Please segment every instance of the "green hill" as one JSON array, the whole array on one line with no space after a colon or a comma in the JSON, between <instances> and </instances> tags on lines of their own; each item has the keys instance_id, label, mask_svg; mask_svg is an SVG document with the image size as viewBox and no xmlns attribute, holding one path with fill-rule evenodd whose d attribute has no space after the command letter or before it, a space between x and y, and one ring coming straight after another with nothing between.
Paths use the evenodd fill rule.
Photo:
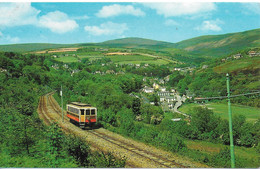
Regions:
<instances>
[{"instance_id":1,"label":"green hill","mask_svg":"<svg viewBox=\"0 0 260 169\"><path fill-rule=\"evenodd\" d=\"M63 47L76 47L97 46L111 48L120 48L143 49L149 49L153 51L157 52L164 56L179 60L186 63L186 60L193 62L190 58L194 58L197 62L201 63L207 59L225 56L248 48L259 47L260 45L260 29L253 30L242 32L225 34L221 35L211 35L198 37L182 41L177 43L173 43L133 37L120 39L111 40L100 43L92 43L70 44L58 44L38 43L22 44L4 45L0 45L0 51L26 52L60 48Z\"/></svg>"},{"instance_id":2,"label":"green hill","mask_svg":"<svg viewBox=\"0 0 260 169\"><path fill-rule=\"evenodd\" d=\"M0 45L0 51L9 52L26 52L37 51L49 49L52 49L64 47L69 47L76 46L76 44L58 44L42 43L30 43L26 44L18 44L4 45Z\"/></svg>"},{"instance_id":3,"label":"green hill","mask_svg":"<svg viewBox=\"0 0 260 169\"><path fill-rule=\"evenodd\" d=\"M215 35L203 36L190 39L179 42L174 45L175 48L184 49L189 52L195 54L206 56L219 57L227 55L234 52L243 50L247 48L259 47L260 45L260 29L254 29L256 30L252 30L243 32L234 33L219 35Z\"/></svg>"},{"instance_id":4,"label":"green hill","mask_svg":"<svg viewBox=\"0 0 260 169\"><path fill-rule=\"evenodd\" d=\"M116 47L133 48L141 48L156 49L172 47L174 45L173 43L160 41L153 40L141 38L130 37L130 38L117 39L113 40L106 41L98 44L98 45L112 47Z\"/></svg>"}]
</instances>

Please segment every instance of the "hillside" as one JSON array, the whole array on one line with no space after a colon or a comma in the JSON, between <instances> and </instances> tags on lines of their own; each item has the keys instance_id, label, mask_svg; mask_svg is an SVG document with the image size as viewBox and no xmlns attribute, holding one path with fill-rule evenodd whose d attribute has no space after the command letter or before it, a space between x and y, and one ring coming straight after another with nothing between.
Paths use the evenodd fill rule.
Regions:
<instances>
[{"instance_id":1,"label":"hillside","mask_svg":"<svg viewBox=\"0 0 260 169\"><path fill-rule=\"evenodd\" d=\"M100 43L92 43L70 44L56 44L40 43L20 44L4 45L0 45L0 51L9 52L7 51L20 52L41 51L41 50L62 48L63 47L76 47L97 46L105 48L120 48L143 49L149 49L161 53L162 56L166 56L184 62L188 61L192 62L201 63L206 59L220 57L228 55L232 53L246 49L260 46L260 29L253 30L242 32L225 34L221 35L210 35L198 37L182 41L177 43L173 43L133 37L120 39L111 40Z\"/></svg>"},{"instance_id":2,"label":"hillside","mask_svg":"<svg viewBox=\"0 0 260 169\"><path fill-rule=\"evenodd\" d=\"M130 37L130 38L117 39L113 40L106 41L98 44L98 45L112 47L116 47L133 48L143 48L156 49L172 47L174 45L173 43L160 41L153 40L141 38Z\"/></svg>"},{"instance_id":3,"label":"hillside","mask_svg":"<svg viewBox=\"0 0 260 169\"><path fill-rule=\"evenodd\" d=\"M174 45L175 48L184 49L189 52L195 54L199 54L204 56L208 56L219 57L238 51L240 51L249 47L259 47L260 45L260 29L254 29L256 30L252 30L243 32L234 33L219 35L215 35L203 36L190 39L179 42Z\"/></svg>"},{"instance_id":4,"label":"hillside","mask_svg":"<svg viewBox=\"0 0 260 169\"><path fill-rule=\"evenodd\" d=\"M0 45L0 51L9 52L24 52L37 51L41 50L52 49L64 47L70 47L77 46L77 44L59 44L43 43L29 43L25 44L18 44L4 45Z\"/></svg>"}]
</instances>

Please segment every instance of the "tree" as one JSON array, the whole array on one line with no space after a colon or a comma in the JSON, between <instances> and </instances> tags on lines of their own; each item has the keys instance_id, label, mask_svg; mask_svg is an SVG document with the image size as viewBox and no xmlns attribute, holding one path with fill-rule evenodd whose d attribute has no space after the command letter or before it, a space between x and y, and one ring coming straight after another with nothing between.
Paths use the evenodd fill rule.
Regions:
<instances>
[{"instance_id":1,"label":"tree","mask_svg":"<svg viewBox=\"0 0 260 169\"><path fill-rule=\"evenodd\" d=\"M135 115L139 115L140 114L141 102L139 98L135 98L133 99L132 108L133 112Z\"/></svg>"}]
</instances>

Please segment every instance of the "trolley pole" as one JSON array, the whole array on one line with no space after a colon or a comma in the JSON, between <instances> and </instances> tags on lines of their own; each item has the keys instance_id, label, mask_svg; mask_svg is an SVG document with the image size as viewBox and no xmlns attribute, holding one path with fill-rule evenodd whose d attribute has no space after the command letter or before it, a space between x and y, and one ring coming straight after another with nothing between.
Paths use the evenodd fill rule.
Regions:
<instances>
[{"instance_id":1,"label":"trolley pole","mask_svg":"<svg viewBox=\"0 0 260 169\"><path fill-rule=\"evenodd\" d=\"M62 86L61 84L61 89L60 94L61 98L61 102L62 116L62 122L64 122L64 118L63 107L63 103L62 90Z\"/></svg>"},{"instance_id":2,"label":"trolley pole","mask_svg":"<svg viewBox=\"0 0 260 169\"><path fill-rule=\"evenodd\" d=\"M229 79L229 75L228 73L226 74L227 80L227 84L228 104L229 120L229 124L230 140L230 146L231 162L231 168L235 168L235 160L234 149L233 138L232 123L232 114L231 110L230 95L230 88Z\"/></svg>"}]
</instances>

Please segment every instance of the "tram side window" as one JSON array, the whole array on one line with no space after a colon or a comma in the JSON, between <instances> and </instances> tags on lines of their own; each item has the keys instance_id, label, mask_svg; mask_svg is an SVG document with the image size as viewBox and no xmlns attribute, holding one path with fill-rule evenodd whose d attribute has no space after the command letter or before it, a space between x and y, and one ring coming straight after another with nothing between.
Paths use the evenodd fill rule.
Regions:
<instances>
[{"instance_id":1,"label":"tram side window","mask_svg":"<svg viewBox=\"0 0 260 169\"><path fill-rule=\"evenodd\" d=\"M91 111L91 115L95 115L95 109L92 109Z\"/></svg>"},{"instance_id":2,"label":"tram side window","mask_svg":"<svg viewBox=\"0 0 260 169\"><path fill-rule=\"evenodd\" d=\"M81 111L81 115L84 115L84 109L79 110Z\"/></svg>"},{"instance_id":3,"label":"tram side window","mask_svg":"<svg viewBox=\"0 0 260 169\"><path fill-rule=\"evenodd\" d=\"M90 110L88 108L86 111L86 115L90 115Z\"/></svg>"}]
</instances>

